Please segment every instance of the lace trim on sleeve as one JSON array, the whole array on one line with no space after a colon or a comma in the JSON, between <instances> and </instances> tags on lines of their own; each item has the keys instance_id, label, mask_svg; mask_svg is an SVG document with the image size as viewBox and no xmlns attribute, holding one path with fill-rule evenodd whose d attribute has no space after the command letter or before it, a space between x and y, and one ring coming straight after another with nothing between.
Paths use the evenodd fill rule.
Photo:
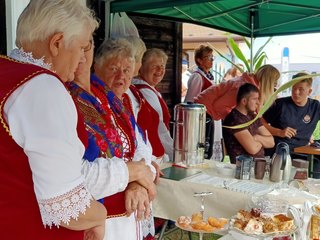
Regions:
<instances>
[{"instance_id":1,"label":"lace trim on sleeve","mask_svg":"<svg viewBox=\"0 0 320 240\"><path fill-rule=\"evenodd\" d=\"M66 224L70 222L71 218L77 220L79 213L84 214L87 207L90 207L90 200L93 198L84 185L85 184L80 184L80 185L68 192L64 194L54 198L48 199L42 199L38 201L39 206L43 224L49 226L50 228L54 225L58 227L62 222Z\"/></svg>"}]
</instances>

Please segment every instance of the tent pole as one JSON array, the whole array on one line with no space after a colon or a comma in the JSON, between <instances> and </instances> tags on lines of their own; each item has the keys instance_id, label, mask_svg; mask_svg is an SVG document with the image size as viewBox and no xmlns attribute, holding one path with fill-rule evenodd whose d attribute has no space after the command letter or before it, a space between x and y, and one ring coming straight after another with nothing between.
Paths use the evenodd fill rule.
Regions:
<instances>
[{"instance_id":1,"label":"tent pole","mask_svg":"<svg viewBox=\"0 0 320 240\"><path fill-rule=\"evenodd\" d=\"M251 8L250 11L250 27L251 25L250 43L251 47L250 48L250 71L252 74L253 70L253 39L254 23L254 8Z\"/></svg>"},{"instance_id":2,"label":"tent pole","mask_svg":"<svg viewBox=\"0 0 320 240\"><path fill-rule=\"evenodd\" d=\"M113 14L110 13L110 2L113 0L105 0L105 39L108 39L110 36L111 29L110 29L112 25L112 22Z\"/></svg>"}]
</instances>

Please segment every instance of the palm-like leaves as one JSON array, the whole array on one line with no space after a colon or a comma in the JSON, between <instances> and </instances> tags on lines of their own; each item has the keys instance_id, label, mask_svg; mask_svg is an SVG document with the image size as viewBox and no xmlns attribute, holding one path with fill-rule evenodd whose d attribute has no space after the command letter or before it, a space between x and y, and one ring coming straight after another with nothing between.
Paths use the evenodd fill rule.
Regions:
<instances>
[{"instance_id":1,"label":"palm-like leaves","mask_svg":"<svg viewBox=\"0 0 320 240\"><path fill-rule=\"evenodd\" d=\"M230 47L237 58L242 62L245 67L245 69L243 69L229 59L216 49L214 48L215 51L223 58L228 62L239 69L242 72L246 71L250 72L254 72L264 64L265 60L267 57L266 52L265 54L264 49L269 42L271 41L272 37L270 37L258 50L254 55L252 61L253 61L252 65L254 69L251 69L250 62L251 60L246 58L236 42L235 42L233 38L228 38L228 42L230 46ZM246 45L251 52L253 46L252 46L248 39L244 37L243 39L246 44Z\"/></svg>"}]
</instances>

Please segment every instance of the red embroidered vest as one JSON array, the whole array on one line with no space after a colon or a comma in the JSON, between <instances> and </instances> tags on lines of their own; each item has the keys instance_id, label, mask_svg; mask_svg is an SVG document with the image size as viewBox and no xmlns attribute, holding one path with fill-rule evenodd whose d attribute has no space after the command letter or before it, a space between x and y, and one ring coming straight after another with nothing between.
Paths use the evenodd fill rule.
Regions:
<instances>
[{"instance_id":1,"label":"red embroidered vest","mask_svg":"<svg viewBox=\"0 0 320 240\"><path fill-rule=\"evenodd\" d=\"M0 203L0 225L1 239L9 239L16 240L21 239L44 240L83 240L83 231L72 231L62 227L58 228L56 227L48 228L43 226L37 201L35 196L32 178L32 174L27 157L21 147L17 145L9 134L9 129L4 118L4 104L13 91L26 82L35 76L44 73L54 75L52 72L34 65L21 63L4 56L0 56L0 120L1 124L0 129L0 190L1 194ZM78 132L80 136L86 137L84 125L79 124Z\"/></svg>"},{"instance_id":2,"label":"red embroidered vest","mask_svg":"<svg viewBox=\"0 0 320 240\"><path fill-rule=\"evenodd\" d=\"M135 85L139 90L145 88L152 90L157 96L162 109L163 119L163 121L169 131L170 129L170 119L171 117L167 105L161 96L161 94L157 91L148 85L146 84L137 84Z\"/></svg>"},{"instance_id":3,"label":"red embroidered vest","mask_svg":"<svg viewBox=\"0 0 320 240\"><path fill-rule=\"evenodd\" d=\"M161 157L165 154L165 150L163 146L159 137L158 131L159 119L159 115L146 100L142 94L137 88L136 86L132 85L131 84L130 89L131 91L137 100L138 100L140 107L137 118L138 125L145 131L143 132L147 132L148 140L149 140L152 147L152 154L157 157Z\"/></svg>"},{"instance_id":4,"label":"red embroidered vest","mask_svg":"<svg viewBox=\"0 0 320 240\"><path fill-rule=\"evenodd\" d=\"M211 86L212 86L212 82L210 81L204 76L199 72L198 71L194 71L197 72L202 78L202 87L201 92L202 92Z\"/></svg>"}]
</instances>

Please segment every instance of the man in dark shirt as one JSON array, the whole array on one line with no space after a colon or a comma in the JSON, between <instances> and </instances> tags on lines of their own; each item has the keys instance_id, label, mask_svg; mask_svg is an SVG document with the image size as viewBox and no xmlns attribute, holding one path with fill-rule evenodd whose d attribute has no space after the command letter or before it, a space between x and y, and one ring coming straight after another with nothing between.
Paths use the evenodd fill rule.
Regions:
<instances>
[{"instance_id":1,"label":"man in dark shirt","mask_svg":"<svg viewBox=\"0 0 320 240\"><path fill-rule=\"evenodd\" d=\"M223 135L225 140L227 152L230 157L231 164L236 162L236 156L245 154L250 155L254 157L264 157L264 148L270 148L274 146L274 140L270 132L263 126L262 122L259 119L249 126L243 128L237 129L233 129L224 127L223 131ZM242 124L254 119L256 110L259 105L259 91L253 84L246 83L239 88L237 96L237 105L226 117L224 121L224 126L233 126Z\"/></svg>"},{"instance_id":2,"label":"man in dark shirt","mask_svg":"<svg viewBox=\"0 0 320 240\"><path fill-rule=\"evenodd\" d=\"M312 78L306 78L292 87L292 93L290 97L279 98L275 102L263 115L263 122L265 126L271 133L274 136L276 144L280 142L286 142L290 148L291 157L296 158L301 158L306 159L306 156L293 154L293 152L296 147L308 145L310 143L312 135L320 118L320 104L318 100L310 99L309 96L312 91ZM316 159L314 169L315 172L319 172L320 168L318 159ZM307 75L306 73L299 73L293 76L293 79L299 77ZM272 156L274 152L274 148L272 149L267 149L267 155Z\"/></svg>"}]
</instances>

